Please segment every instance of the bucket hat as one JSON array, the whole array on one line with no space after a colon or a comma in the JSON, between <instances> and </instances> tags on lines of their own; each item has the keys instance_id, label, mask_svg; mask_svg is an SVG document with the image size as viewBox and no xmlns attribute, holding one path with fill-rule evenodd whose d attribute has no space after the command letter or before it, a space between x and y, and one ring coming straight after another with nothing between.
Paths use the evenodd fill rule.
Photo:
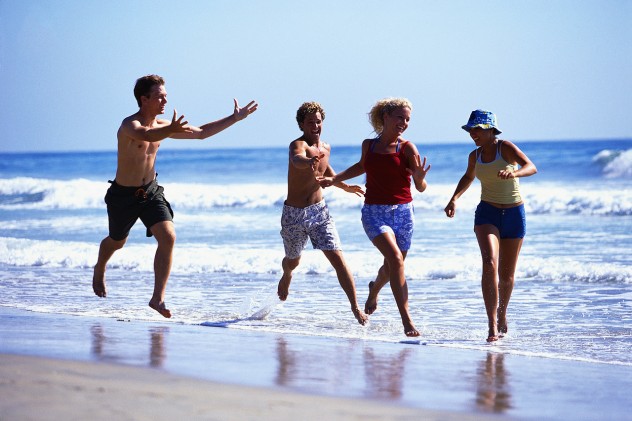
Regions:
<instances>
[{"instance_id":1,"label":"bucket hat","mask_svg":"<svg viewBox=\"0 0 632 421\"><path fill-rule=\"evenodd\" d=\"M467 124L462 126L462 129L468 132L473 128L494 129L494 133L497 134L503 133L499 129L497 125L497 120L495 114L489 111L479 109L471 112L469 119Z\"/></svg>"}]
</instances>

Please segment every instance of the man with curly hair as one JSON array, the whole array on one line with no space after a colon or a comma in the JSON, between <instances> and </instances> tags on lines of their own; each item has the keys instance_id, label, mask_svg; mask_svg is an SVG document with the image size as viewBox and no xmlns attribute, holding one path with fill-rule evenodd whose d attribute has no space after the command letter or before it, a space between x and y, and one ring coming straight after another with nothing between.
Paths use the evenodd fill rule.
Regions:
<instances>
[{"instance_id":1,"label":"man with curly hair","mask_svg":"<svg viewBox=\"0 0 632 421\"><path fill-rule=\"evenodd\" d=\"M288 192L283 209L281 222L282 228L281 233L285 250L285 256L282 262L283 274L278 285L278 296L283 302L287 299L293 271L299 264L302 252L309 237L314 248L321 250L335 269L339 282L349 300L353 314L359 323L365 325L369 319L358 307L353 276L347 266L342 253L340 240L335 226L323 197L322 189L316 177L336 175L329 163L331 147L320 139L325 113L321 105L315 102L305 102L299 108L296 115L297 123L303 134L289 144L288 183ZM336 186L350 193L362 196L364 192L360 186L350 186L340 181Z\"/></svg>"}]
</instances>

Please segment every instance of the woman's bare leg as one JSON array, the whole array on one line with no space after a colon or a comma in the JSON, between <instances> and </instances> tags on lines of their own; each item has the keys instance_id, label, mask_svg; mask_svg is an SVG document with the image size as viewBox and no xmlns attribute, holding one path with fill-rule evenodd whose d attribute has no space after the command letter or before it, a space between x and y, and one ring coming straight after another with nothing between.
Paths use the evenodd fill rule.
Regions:
<instances>
[{"instance_id":1,"label":"woman's bare leg","mask_svg":"<svg viewBox=\"0 0 632 421\"><path fill-rule=\"evenodd\" d=\"M390 273L388 263L384 258L384 263L379 269L375 280L369 283L369 294L365 303L365 313L369 315L374 313L377 310L378 296L381 290L390 280ZM405 261L407 251L403 251L402 254Z\"/></svg>"},{"instance_id":2,"label":"woman's bare leg","mask_svg":"<svg viewBox=\"0 0 632 421\"><path fill-rule=\"evenodd\" d=\"M499 276L499 302L497 316L497 324L499 333L504 334L508 332L507 315L507 308L513 291L515 279L515 272L521 247L523 242L522 238L514 239L500 239L499 266L498 272Z\"/></svg>"},{"instance_id":3,"label":"woman's bare leg","mask_svg":"<svg viewBox=\"0 0 632 421\"><path fill-rule=\"evenodd\" d=\"M413 323L409 313L408 302L408 290L404 273L404 255L397 245L395 237L392 233L384 233L374 238L373 243L383 255L388 265L389 278L392 291L400 313L406 336L413 337L420 335Z\"/></svg>"},{"instance_id":4,"label":"woman's bare leg","mask_svg":"<svg viewBox=\"0 0 632 421\"><path fill-rule=\"evenodd\" d=\"M476 225L474 229L478 242L481 254L482 262L482 274L481 285L488 321L488 342L496 341L498 337L497 315L499 295L498 288L498 274L499 244L499 233L497 228L489 223L482 225Z\"/></svg>"}]
</instances>

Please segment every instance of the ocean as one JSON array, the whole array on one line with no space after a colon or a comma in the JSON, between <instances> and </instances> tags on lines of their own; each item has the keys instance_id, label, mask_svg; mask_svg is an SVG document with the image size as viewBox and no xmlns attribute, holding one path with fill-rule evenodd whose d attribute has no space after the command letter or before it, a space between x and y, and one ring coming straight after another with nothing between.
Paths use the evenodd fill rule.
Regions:
<instances>
[{"instance_id":1,"label":"ocean","mask_svg":"<svg viewBox=\"0 0 632 421\"><path fill-rule=\"evenodd\" d=\"M389 287L382 290L378 309L364 328L356 322L334 272L322 253L308 245L294 277L287 302L280 302L276 295L284 249L279 233L281 209L286 194L287 148L229 149L168 149L166 140L157 158L158 179L174 209L177 244L165 300L175 317L165 320L147 306L153 287L154 238L147 238L141 221L134 226L126 246L113 257L107 270L108 298L102 299L92 293L91 279L100 241L107 235L107 215L103 198L116 169L116 152L0 153L0 307L89 318L145 321L186 325L203 332L218 326L240 330L394 343L407 340ZM516 274L516 284L508 312L509 334L496 344L486 344L487 324L480 285L480 254L473 231L473 216L481 189L477 180L459 201L455 219L446 218L443 210L466 166L471 144L426 144L412 139L431 165L427 191L414 194L416 228L406 264L411 315L422 336L417 343L433 347L471 349L552 359L632 366L632 140L517 142L538 168L538 174L520 180L527 213L527 232ZM343 244L345 258L355 278L359 304L362 308L382 257L364 235L360 220L361 198L330 187L324 192ZM333 146L331 164L337 172L358 160L361 146ZM352 182L363 185L362 176Z\"/></svg>"}]
</instances>

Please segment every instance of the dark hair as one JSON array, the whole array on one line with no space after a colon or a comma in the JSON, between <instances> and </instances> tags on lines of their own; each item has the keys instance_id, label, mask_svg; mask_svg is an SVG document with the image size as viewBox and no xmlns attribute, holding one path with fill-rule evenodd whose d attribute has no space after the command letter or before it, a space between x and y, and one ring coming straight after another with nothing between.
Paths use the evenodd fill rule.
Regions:
<instances>
[{"instance_id":1,"label":"dark hair","mask_svg":"<svg viewBox=\"0 0 632 421\"><path fill-rule=\"evenodd\" d=\"M301 105L297 111L296 115L296 119L298 123L300 129L300 126L303 122L307 114L312 113L320 112L323 122L325 118L325 114L324 110L320 104L316 102L306 102Z\"/></svg>"},{"instance_id":2,"label":"dark hair","mask_svg":"<svg viewBox=\"0 0 632 421\"><path fill-rule=\"evenodd\" d=\"M141 104L141 97L143 96L148 97L153 86L158 85L160 86L166 84L163 78L157 75L145 75L137 80L134 89L134 95L140 108Z\"/></svg>"}]
</instances>

